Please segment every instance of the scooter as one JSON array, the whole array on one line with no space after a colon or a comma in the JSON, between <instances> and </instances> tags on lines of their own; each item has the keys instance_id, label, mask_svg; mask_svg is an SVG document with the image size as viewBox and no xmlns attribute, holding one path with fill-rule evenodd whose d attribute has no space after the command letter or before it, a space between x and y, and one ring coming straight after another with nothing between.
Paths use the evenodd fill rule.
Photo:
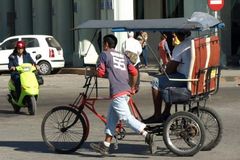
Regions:
<instances>
[{"instance_id":1,"label":"scooter","mask_svg":"<svg viewBox=\"0 0 240 160\"><path fill-rule=\"evenodd\" d=\"M11 104L13 108L15 113L19 113L21 108L26 107L28 108L28 111L30 115L34 115L36 114L37 106L37 100L39 93L39 86L38 81L35 74L36 70L36 67L29 63L25 63L21 65L16 67L16 69L19 73L20 74L21 90L20 95L21 96L17 97L16 89L13 80L10 79L8 83L8 87L9 91L8 98L9 103Z\"/></svg>"}]
</instances>

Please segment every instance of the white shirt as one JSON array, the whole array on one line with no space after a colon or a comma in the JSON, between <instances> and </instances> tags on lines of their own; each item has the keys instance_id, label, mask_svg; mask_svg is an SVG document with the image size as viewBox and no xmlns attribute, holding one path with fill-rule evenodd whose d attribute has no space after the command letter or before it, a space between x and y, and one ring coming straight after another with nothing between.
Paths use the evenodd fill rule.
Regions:
<instances>
[{"instance_id":1,"label":"white shirt","mask_svg":"<svg viewBox=\"0 0 240 160\"><path fill-rule=\"evenodd\" d=\"M174 48L172 54L172 58L170 58L174 61L180 62L179 66L178 64L177 70L178 72L184 74L187 78L188 76L190 63L191 55L191 37L189 37L187 38Z\"/></svg>"},{"instance_id":2,"label":"white shirt","mask_svg":"<svg viewBox=\"0 0 240 160\"><path fill-rule=\"evenodd\" d=\"M19 56L17 56L18 60L18 65L24 64L23 63L23 55Z\"/></svg>"},{"instance_id":3,"label":"white shirt","mask_svg":"<svg viewBox=\"0 0 240 160\"><path fill-rule=\"evenodd\" d=\"M138 56L138 58L136 64L133 65L135 65L139 63L140 61L140 57L139 57L142 52L142 47L139 41L132 37L129 37L124 43L123 41L122 48L122 53L127 52L125 51L129 51L137 54Z\"/></svg>"}]
</instances>

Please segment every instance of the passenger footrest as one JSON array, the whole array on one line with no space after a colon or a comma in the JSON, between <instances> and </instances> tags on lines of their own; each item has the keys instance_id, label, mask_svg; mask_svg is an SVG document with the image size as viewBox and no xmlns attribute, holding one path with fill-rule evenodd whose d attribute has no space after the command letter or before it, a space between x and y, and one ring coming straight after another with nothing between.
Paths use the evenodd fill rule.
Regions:
<instances>
[{"instance_id":1,"label":"passenger footrest","mask_svg":"<svg viewBox=\"0 0 240 160\"><path fill-rule=\"evenodd\" d=\"M164 127L163 123L159 123L161 124L150 124L146 126L145 130L158 136L161 136L163 132L163 127Z\"/></svg>"}]
</instances>

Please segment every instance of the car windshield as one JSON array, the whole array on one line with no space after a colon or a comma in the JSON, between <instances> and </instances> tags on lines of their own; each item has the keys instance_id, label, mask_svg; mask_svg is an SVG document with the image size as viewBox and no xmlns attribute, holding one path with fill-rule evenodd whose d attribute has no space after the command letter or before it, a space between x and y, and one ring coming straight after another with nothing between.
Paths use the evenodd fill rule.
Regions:
<instances>
[{"instance_id":1,"label":"car windshield","mask_svg":"<svg viewBox=\"0 0 240 160\"><path fill-rule=\"evenodd\" d=\"M57 40L52 37L47 37L46 40L50 48L51 47L58 49L56 50L61 50L61 47Z\"/></svg>"}]
</instances>

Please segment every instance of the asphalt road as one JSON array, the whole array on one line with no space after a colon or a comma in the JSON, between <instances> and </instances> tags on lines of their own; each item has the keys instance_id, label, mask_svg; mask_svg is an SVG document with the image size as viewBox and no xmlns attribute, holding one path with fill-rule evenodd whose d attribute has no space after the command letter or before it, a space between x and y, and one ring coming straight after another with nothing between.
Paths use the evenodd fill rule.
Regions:
<instances>
[{"instance_id":1,"label":"asphalt road","mask_svg":"<svg viewBox=\"0 0 240 160\"><path fill-rule=\"evenodd\" d=\"M56 75L44 76L45 84L40 89L40 96L38 102L37 116L29 116L26 109L22 109L21 114L14 114L10 104L6 101L7 89L8 75L1 75L0 78L0 132L0 160L51 160L55 159L62 160L85 159L95 159L99 157L97 153L90 151L89 143L101 141L104 136L103 132L104 128L104 124L94 117L92 113L88 112L90 123L90 133L88 138L81 149L72 154L56 154L49 150L44 143L41 136L41 123L45 113L55 106L62 105L66 105L72 103L80 91L83 91L84 78L83 76L68 74L60 74ZM130 129L126 128L127 134L123 141L120 141L119 148L118 150L112 150L112 157L104 159L112 159L113 157L116 159L159 159L163 160L174 159L204 160L208 159L215 160L240 160L239 150L240 151L239 125L240 117L240 98L239 100L240 87L237 87L229 83L221 86L219 92L208 100L207 105L216 110L222 119L224 128L223 137L219 145L211 151L202 151L191 157L178 157L168 151L162 140L162 136L157 138L157 144L159 150L157 154L153 156L149 154L148 148L142 137L133 133ZM151 95L150 85L148 81L141 82L141 90L134 98L144 118L151 115L153 111L153 107ZM108 82L104 79L99 79L99 93L102 97L108 95ZM106 112L109 101L98 101L96 104L96 108L101 114L105 114Z\"/></svg>"}]
</instances>

